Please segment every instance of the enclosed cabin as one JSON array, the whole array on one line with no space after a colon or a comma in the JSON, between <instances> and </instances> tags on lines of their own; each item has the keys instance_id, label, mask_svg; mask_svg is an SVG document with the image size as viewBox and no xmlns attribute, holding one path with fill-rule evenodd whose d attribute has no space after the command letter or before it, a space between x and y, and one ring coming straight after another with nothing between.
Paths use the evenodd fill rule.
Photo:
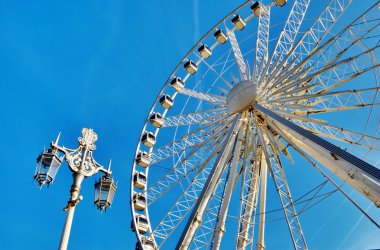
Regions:
<instances>
[{"instance_id":1,"label":"enclosed cabin","mask_svg":"<svg viewBox=\"0 0 380 250\"><path fill-rule=\"evenodd\" d=\"M159 248L156 248L154 244L152 239L149 237L143 237L141 241L142 242L137 242L135 248L135 250L155 250Z\"/></svg>"},{"instance_id":2,"label":"enclosed cabin","mask_svg":"<svg viewBox=\"0 0 380 250\"><path fill-rule=\"evenodd\" d=\"M140 152L139 152L136 157L136 163L140 166L145 168L148 167L151 161L150 157L148 153L144 151Z\"/></svg>"},{"instance_id":3,"label":"enclosed cabin","mask_svg":"<svg viewBox=\"0 0 380 250\"><path fill-rule=\"evenodd\" d=\"M287 0L274 0L275 4L280 7L283 7L287 2Z\"/></svg>"},{"instance_id":4,"label":"enclosed cabin","mask_svg":"<svg viewBox=\"0 0 380 250\"><path fill-rule=\"evenodd\" d=\"M158 128L160 128L164 123L164 119L160 113L153 113L149 118L149 122L154 126Z\"/></svg>"},{"instance_id":5,"label":"enclosed cabin","mask_svg":"<svg viewBox=\"0 0 380 250\"><path fill-rule=\"evenodd\" d=\"M260 17L264 15L265 14L265 10L263 6L263 5L258 2L256 2L250 7L252 11L256 17Z\"/></svg>"},{"instance_id":6,"label":"enclosed cabin","mask_svg":"<svg viewBox=\"0 0 380 250\"><path fill-rule=\"evenodd\" d=\"M140 193L135 193L133 196L133 207L137 210L141 211L145 209L147 205L146 198L144 194Z\"/></svg>"},{"instance_id":7,"label":"enclosed cabin","mask_svg":"<svg viewBox=\"0 0 380 250\"><path fill-rule=\"evenodd\" d=\"M232 21L233 24L236 29L240 30L244 29L244 28L246 25L245 21L238 15L237 15L233 17L231 21Z\"/></svg>"},{"instance_id":8,"label":"enclosed cabin","mask_svg":"<svg viewBox=\"0 0 380 250\"><path fill-rule=\"evenodd\" d=\"M218 43L219 42L220 44L224 44L228 39L228 36L220 29L218 29L214 34L214 36Z\"/></svg>"},{"instance_id":9,"label":"enclosed cabin","mask_svg":"<svg viewBox=\"0 0 380 250\"><path fill-rule=\"evenodd\" d=\"M154 133L149 132L145 132L147 133L144 133L141 139L141 142L146 146L150 148L154 146L156 142L156 137L152 134Z\"/></svg>"},{"instance_id":10,"label":"enclosed cabin","mask_svg":"<svg viewBox=\"0 0 380 250\"><path fill-rule=\"evenodd\" d=\"M145 189L147 183L147 179L144 173L142 172L136 172L133 177L133 181L134 187L141 189Z\"/></svg>"},{"instance_id":11,"label":"enclosed cabin","mask_svg":"<svg viewBox=\"0 0 380 250\"><path fill-rule=\"evenodd\" d=\"M57 150L51 149L47 149L49 150L44 150L39 156L37 159L36 171L34 177L34 179L38 181L40 187L45 184L50 184L54 179L59 169L62 162L62 158L59 157Z\"/></svg>"},{"instance_id":12,"label":"enclosed cabin","mask_svg":"<svg viewBox=\"0 0 380 250\"><path fill-rule=\"evenodd\" d=\"M160 102L161 106L165 108L165 109L169 109L171 108L173 104L173 100L169 95L165 94L160 98Z\"/></svg>"},{"instance_id":13,"label":"enclosed cabin","mask_svg":"<svg viewBox=\"0 0 380 250\"><path fill-rule=\"evenodd\" d=\"M181 91L184 87L185 85L183 81L182 81L180 77L174 77L171 82L171 86L177 91Z\"/></svg>"},{"instance_id":14,"label":"enclosed cabin","mask_svg":"<svg viewBox=\"0 0 380 250\"><path fill-rule=\"evenodd\" d=\"M143 234L147 232L149 228L149 224L147 218L143 215L138 214L136 217L136 228L140 234Z\"/></svg>"},{"instance_id":15,"label":"enclosed cabin","mask_svg":"<svg viewBox=\"0 0 380 250\"><path fill-rule=\"evenodd\" d=\"M184 67L189 74L195 74L197 70L198 67L197 66L192 60L187 61L184 65Z\"/></svg>"},{"instance_id":16,"label":"enclosed cabin","mask_svg":"<svg viewBox=\"0 0 380 250\"><path fill-rule=\"evenodd\" d=\"M210 57L212 53L211 49L206 45L204 44L202 44L198 49L199 54L201 55L203 59L206 59Z\"/></svg>"}]
</instances>

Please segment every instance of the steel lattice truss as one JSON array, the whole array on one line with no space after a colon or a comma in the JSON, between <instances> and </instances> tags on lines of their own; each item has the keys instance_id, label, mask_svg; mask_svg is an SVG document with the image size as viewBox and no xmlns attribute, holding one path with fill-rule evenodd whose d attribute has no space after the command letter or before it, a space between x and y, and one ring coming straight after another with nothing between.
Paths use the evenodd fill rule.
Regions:
<instances>
[{"instance_id":1,"label":"steel lattice truss","mask_svg":"<svg viewBox=\"0 0 380 250\"><path fill-rule=\"evenodd\" d=\"M301 0L277 1L248 1L229 14L202 38L178 65L156 99L144 125L136 151L131 183L132 228L137 236L136 249L263 249L274 245L266 240L266 225L273 221L282 220L289 228L289 245L296 249L308 249L307 238L301 226L303 213L338 190L380 229L379 223L342 189L340 182L361 194L376 206L380 207L380 158L380 118L380 71L379 67L380 51L380 1L331 0L327 1ZM297 165L302 159L310 165L310 180L324 179L323 185L311 181L305 185L319 184L316 191L307 192L294 181L294 172L288 168L307 167ZM266 195L272 188L278 194L277 198ZM328 181L332 190L326 191ZM300 190L307 194L300 196Z\"/></svg>"}]
</instances>

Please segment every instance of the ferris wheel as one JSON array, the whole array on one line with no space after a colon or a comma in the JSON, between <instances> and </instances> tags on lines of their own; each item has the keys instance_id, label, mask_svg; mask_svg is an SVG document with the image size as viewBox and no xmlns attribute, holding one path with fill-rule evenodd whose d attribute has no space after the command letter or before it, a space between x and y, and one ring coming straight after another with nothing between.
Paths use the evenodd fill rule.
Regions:
<instances>
[{"instance_id":1,"label":"ferris wheel","mask_svg":"<svg viewBox=\"0 0 380 250\"><path fill-rule=\"evenodd\" d=\"M308 249L307 235L302 228L302 217L310 207L318 211L318 205L332 197L344 197L379 229L379 224L355 199L353 194L359 194L375 206L380 207L380 96L380 53L380 1L331 0L327 1L296 0L292 1L281 0L263 1L247 1L214 26L186 55L171 74L155 101L148 115L138 142L132 171L131 188L132 229L137 235L136 249L264 249L270 240L265 238L269 224L277 219L289 228L289 245L297 249ZM276 213L278 218L269 217Z\"/></svg>"}]
</instances>

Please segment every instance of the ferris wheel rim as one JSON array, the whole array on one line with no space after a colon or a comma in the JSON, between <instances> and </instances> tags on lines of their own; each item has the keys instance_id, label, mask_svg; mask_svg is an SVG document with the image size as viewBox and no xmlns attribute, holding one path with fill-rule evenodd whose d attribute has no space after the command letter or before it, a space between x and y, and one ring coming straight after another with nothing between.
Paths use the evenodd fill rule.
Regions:
<instances>
[{"instance_id":1,"label":"ferris wheel rim","mask_svg":"<svg viewBox=\"0 0 380 250\"><path fill-rule=\"evenodd\" d=\"M242 8L250 3L252 1L248 0L235 9L222 19L202 37L199 40L193 47L182 59L177 65L173 71L164 84L152 105L150 110L145 120L145 122L138 139L135 154L133 160L130 182L131 186L130 187L131 192L130 199L130 204L133 202L132 199L134 192L133 184L133 180L135 172L135 168L136 164L135 159L139 151L141 143L141 138L143 135L147 125L149 121L149 116L153 113L154 109L157 104L160 97L164 92L165 88L169 83L172 78L174 77L174 73L178 71L182 64L191 54L202 42L206 38L218 27L226 20L231 16ZM131 210L133 221L136 217L135 215L135 211L132 205L131 206ZM146 214L149 222L149 214L147 209ZM140 240L139 236L136 233L137 240ZM146 171L146 178L148 175L148 171Z\"/></svg>"}]
</instances>

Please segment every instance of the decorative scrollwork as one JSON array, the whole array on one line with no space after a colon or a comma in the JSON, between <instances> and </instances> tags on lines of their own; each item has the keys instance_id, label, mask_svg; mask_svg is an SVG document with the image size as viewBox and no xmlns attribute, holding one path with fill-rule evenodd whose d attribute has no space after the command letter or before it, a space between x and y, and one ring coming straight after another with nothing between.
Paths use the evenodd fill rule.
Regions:
<instances>
[{"instance_id":1,"label":"decorative scrollwork","mask_svg":"<svg viewBox=\"0 0 380 250\"><path fill-rule=\"evenodd\" d=\"M79 136L78 141L82 147L87 147L87 149L91 150L91 151L96 149L96 145L94 143L98 138L97 134L91 129L83 128L82 131L82 137L80 137Z\"/></svg>"},{"instance_id":2,"label":"decorative scrollwork","mask_svg":"<svg viewBox=\"0 0 380 250\"><path fill-rule=\"evenodd\" d=\"M87 152L84 158L83 156L83 152L80 148L76 150L71 152L66 155L66 159L68 163L70 168L75 172L79 172L80 170L81 174L82 174L86 176L90 176L97 172L99 170L99 166L100 168L104 169L100 165L98 166L94 159L93 160L92 152Z\"/></svg>"}]
</instances>

